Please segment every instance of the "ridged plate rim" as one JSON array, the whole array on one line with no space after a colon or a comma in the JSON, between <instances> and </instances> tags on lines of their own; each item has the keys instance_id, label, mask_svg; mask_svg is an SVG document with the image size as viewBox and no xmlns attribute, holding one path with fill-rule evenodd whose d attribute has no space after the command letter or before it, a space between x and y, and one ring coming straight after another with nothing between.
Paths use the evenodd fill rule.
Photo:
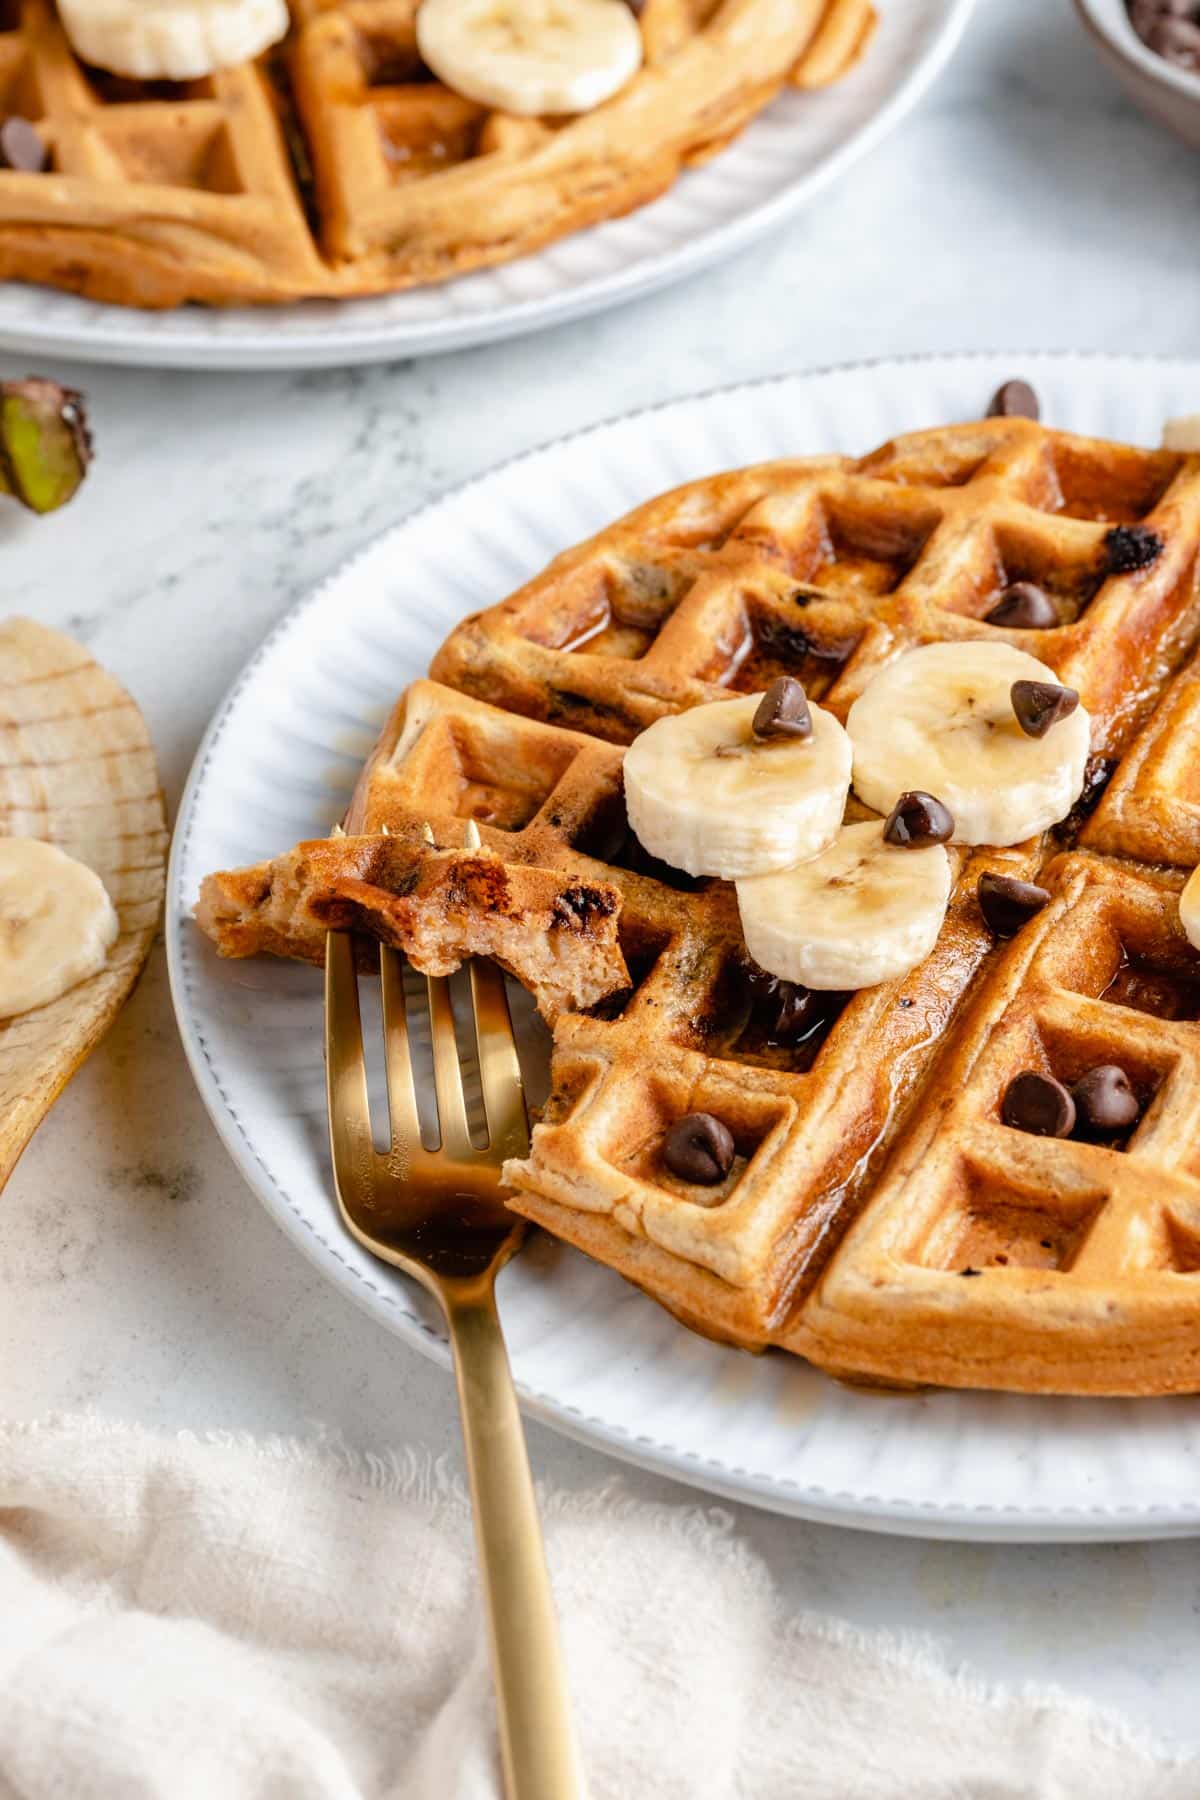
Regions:
<instances>
[{"instance_id":1,"label":"ridged plate rim","mask_svg":"<svg viewBox=\"0 0 1200 1800\"><path fill-rule=\"evenodd\" d=\"M755 1359L696 1340L650 1301L575 1253L556 1246L549 1254L528 1253L506 1275L502 1300L524 1409L569 1436L719 1495L821 1521L927 1537L1027 1541L1110 1540L1188 1535L1200 1528L1200 1400L1078 1401L995 1395L884 1396L850 1393L785 1357ZM279 671L311 622L333 642L346 625L346 594L371 571L403 564L417 532L434 527L439 542L452 544L506 488L529 489L531 504L504 501L501 511L517 537L562 494L544 478L553 462L585 455L595 468L607 443L620 463L633 442L662 454L705 417L729 415L735 430L754 429L760 410L774 407L774 422L803 419L806 404L847 421L864 395L892 421L880 435L980 410L991 388L1010 373L1029 374L1058 401L1054 423L1151 442L1166 410L1187 410L1186 397L1200 393L1200 360L982 352L859 363L743 384L626 415L518 456L427 504L371 543L285 615L235 680L204 735L180 806L168 880L167 945L172 991L183 1042L203 1099L236 1164L271 1215L329 1279L403 1340L445 1367L447 1347L410 1287L340 1239L322 1170L307 1214L263 1152L264 1118L244 1117L240 1074L216 1039L228 1028L228 970L199 941L188 914L205 861L203 808L221 810L231 729L262 729ZM621 1330L611 1332L614 1354L629 1354L624 1327L639 1308L638 1326L688 1373L697 1367L708 1388L685 1403L669 1436L639 1413L637 1392L615 1378L603 1402L584 1405L569 1384L528 1379L539 1344L522 1345L524 1315L566 1281L622 1313ZM770 1459L788 1455L806 1418L846 1437L853 1474L818 1480L830 1452L816 1441L812 1480L783 1475ZM708 1432L738 1431L740 1413L763 1387L781 1396L752 1458L717 1453ZM944 1476L908 1484L865 1477L862 1469L938 1450L948 1452L959 1486L949 1499ZM761 455L829 448L798 436L784 446L764 428ZM317 758L335 753L317 744L303 785L311 798ZM319 1024L319 982L313 977L306 1018ZM582 1316L570 1306L565 1344ZM454 622L438 612L434 634ZM396 690L415 667L391 678Z\"/></svg>"}]
</instances>

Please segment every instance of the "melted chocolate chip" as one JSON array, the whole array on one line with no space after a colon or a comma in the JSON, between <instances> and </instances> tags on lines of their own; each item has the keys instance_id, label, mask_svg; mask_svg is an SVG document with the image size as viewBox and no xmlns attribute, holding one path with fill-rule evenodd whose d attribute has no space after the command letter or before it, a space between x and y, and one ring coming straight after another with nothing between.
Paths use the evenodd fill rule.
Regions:
<instances>
[{"instance_id":1,"label":"melted chocolate chip","mask_svg":"<svg viewBox=\"0 0 1200 1800\"><path fill-rule=\"evenodd\" d=\"M1003 1096L1001 1112L1005 1123L1015 1129L1038 1136L1068 1137L1076 1123L1076 1106L1071 1094L1065 1086L1054 1078L1035 1071L1023 1071L1010 1082Z\"/></svg>"},{"instance_id":2,"label":"melted chocolate chip","mask_svg":"<svg viewBox=\"0 0 1200 1800\"><path fill-rule=\"evenodd\" d=\"M1116 760L1092 754L1088 758L1085 766L1083 788L1071 811L1058 827L1057 834L1065 842L1073 842L1086 821L1095 809L1116 767Z\"/></svg>"},{"instance_id":3,"label":"melted chocolate chip","mask_svg":"<svg viewBox=\"0 0 1200 1800\"><path fill-rule=\"evenodd\" d=\"M773 681L762 698L753 717L752 728L755 738L764 741L783 739L806 739L811 737L813 729L811 714L803 687L794 677L783 676Z\"/></svg>"},{"instance_id":4,"label":"melted chocolate chip","mask_svg":"<svg viewBox=\"0 0 1200 1800\"><path fill-rule=\"evenodd\" d=\"M985 622L1014 629L1049 629L1060 623L1058 607L1045 591L1032 582L1018 581L1008 586L997 603L984 616Z\"/></svg>"},{"instance_id":5,"label":"melted chocolate chip","mask_svg":"<svg viewBox=\"0 0 1200 1800\"><path fill-rule=\"evenodd\" d=\"M555 921L576 930L587 931L594 917L608 917L616 908L617 902L616 897L592 886L578 885L564 890L554 901L553 914Z\"/></svg>"},{"instance_id":6,"label":"melted chocolate chip","mask_svg":"<svg viewBox=\"0 0 1200 1800\"><path fill-rule=\"evenodd\" d=\"M1071 1091L1077 1110L1080 1124L1096 1134L1105 1136L1127 1130L1139 1118L1141 1106L1124 1070L1116 1065L1101 1065L1090 1070L1075 1083Z\"/></svg>"},{"instance_id":7,"label":"melted chocolate chip","mask_svg":"<svg viewBox=\"0 0 1200 1800\"><path fill-rule=\"evenodd\" d=\"M745 970L745 981L750 993L754 1018L768 1044L781 1047L798 1044L813 1030L822 1017L828 998L819 996L803 985L772 976L756 968Z\"/></svg>"},{"instance_id":8,"label":"melted chocolate chip","mask_svg":"<svg viewBox=\"0 0 1200 1800\"><path fill-rule=\"evenodd\" d=\"M909 791L901 794L884 825L883 840L894 847L921 848L949 841L954 831L954 820L947 807L936 797L921 791Z\"/></svg>"},{"instance_id":9,"label":"melted chocolate chip","mask_svg":"<svg viewBox=\"0 0 1200 1800\"><path fill-rule=\"evenodd\" d=\"M1023 680L1013 683L1010 691L1013 710L1020 728L1026 735L1036 739L1044 737L1052 727L1072 714L1079 704L1079 695L1076 690L1050 683Z\"/></svg>"},{"instance_id":10,"label":"melted chocolate chip","mask_svg":"<svg viewBox=\"0 0 1200 1800\"><path fill-rule=\"evenodd\" d=\"M663 1145L663 1159L671 1173L686 1182L709 1186L719 1184L729 1172L735 1156L734 1140L727 1127L717 1117L705 1112L687 1114L675 1122L667 1132Z\"/></svg>"},{"instance_id":11,"label":"melted chocolate chip","mask_svg":"<svg viewBox=\"0 0 1200 1800\"><path fill-rule=\"evenodd\" d=\"M32 123L18 115L12 115L0 122L0 167L14 171L28 173L44 173L49 161L49 152L39 133Z\"/></svg>"},{"instance_id":12,"label":"melted chocolate chip","mask_svg":"<svg viewBox=\"0 0 1200 1800\"><path fill-rule=\"evenodd\" d=\"M988 927L998 938L1007 939L1012 937L1047 904L1051 897L1049 891L1036 884L985 870L979 877L977 892L981 912Z\"/></svg>"},{"instance_id":13,"label":"melted chocolate chip","mask_svg":"<svg viewBox=\"0 0 1200 1800\"><path fill-rule=\"evenodd\" d=\"M1164 546L1160 537L1150 528L1140 525L1119 525L1111 528L1104 536L1105 569L1110 576L1140 571L1152 565L1162 552Z\"/></svg>"},{"instance_id":14,"label":"melted chocolate chip","mask_svg":"<svg viewBox=\"0 0 1200 1800\"><path fill-rule=\"evenodd\" d=\"M1029 383L1021 379L1011 379L1001 385L991 399L987 411L988 417L1010 417L1017 416L1037 420L1040 416L1040 407L1036 393Z\"/></svg>"}]
</instances>

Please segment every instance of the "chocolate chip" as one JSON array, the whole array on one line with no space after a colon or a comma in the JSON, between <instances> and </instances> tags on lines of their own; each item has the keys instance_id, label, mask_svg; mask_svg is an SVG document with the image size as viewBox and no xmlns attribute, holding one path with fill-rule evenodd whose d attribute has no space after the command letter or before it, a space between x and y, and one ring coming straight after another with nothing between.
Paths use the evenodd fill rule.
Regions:
<instances>
[{"instance_id":1,"label":"chocolate chip","mask_svg":"<svg viewBox=\"0 0 1200 1800\"><path fill-rule=\"evenodd\" d=\"M1023 417L1034 420L1039 420L1040 408L1036 393L1029 383L1021 379L1012 379L1002 384L993 395L987 410L987 417Z\"/></svg>"},{"instance_id":2,"label":"chocolate chip","mask_svg":"<svg viewBox=\"0 0 1200 1800\"><path fill-rule=\"evenodd\" d=\"M1036 739L1044 737L1052 727L1072 714L1080 703L1077 690L1051 683L1022 680L1012 684L1010 695L1014 713L1021 730L1027 735Z\"/></svg>"},{"instance_id":3,"label":"chocolate chip","mask_svg":"<svg viewBox=\"0 0 1200 1800\"><path fill-rule=\"evenodd\" d=\"M1010 1082L1003 1096L1002 1116L1006 1124L1018 1130L1039 1136L1068 1137L1076 1122L1076 1108L1071 1094L1063 1084L1052 1077L1033 1071L1023 1071Z\"/></svg>"},{"instance_id":4,"label":"chocolate chip","mask_svg":"<svg viewBox=\"0 0 1200 1800\"><path fill-rule=\"evenodd\" d=\"M594 887L579 885L565 889L555 900L552 908L555 922L575 930L588 931L595 917L607 917L615 911L618 902L615 896Z\"/></svg>"},{"instance_id":5,"label":"chocolate chip","mask_svg":"<svg viewBox=\"0 0 1200 1800\"><path fill-rule=\"evenodd\" d=\"M1012 937L1049 902L1051 896L1048 890L1036 884L985 870L979 877L977 889L978 900L985 923L998 938L1007 939Z\"/></svg>"},{"instance_id":6,"label":"chocolate chip","mask_svg":"<svg viewBox=\"0 0 1200 1800\"><path fill-rule=\"evenodd\" d=\"M997 603L984 616L985 622L1015 629L1049 629L1059 624L1060 618L1057 606L1045 591L1032 582L1018 581L1008 586Z\"/></svg>"},{"instance_id":7,"label":"chocolate chip","mask_svg":"<svg viewBox=\"0 0 1200 1800\"><path fill-rule=\"evenodd\" d=\"M767 741L774 739L808 739L813 731L811 715L803 686L793 677L784 676L775 680L763 696L754 714L752 728L755 738Z\"/></svg>"},{"instance_id":8,"label":"chocolate chip","mask_svg":"<svg viewBox=\"0 0 1200 1800\"><path fill-rule=\"evenodd\" d=\"M797 1044L815 1027L821 1017L824 1001L805 986L775 977L760 969L746 969L745 978L750 994L755 1019L769 1044L782 1047Z\"/></svg>"},{"instance_id":9,"label":"chocolate chip","mask_svg":"<svg viewBox=\"0 0 1200 1800\"><path fill-rule=\"evenodd\" d=\"M1105 565L1108 575L1117 575L1139 571L1153 564L1162 552L1164 546L1160 537L1150 528L1139 525L1118 525L1110 529L1104 536Z\"/></svg>"},{"instance_id":10,"label":"chocolate chip","mask_svg":"<svg viewBox=\"0 0 1200 1800\"><path fill-rule=\"evenodd\" d=\"M1087 819L1095 809L1116 767L1116 760L1092 754L1085 764L1083 788L1071 810L1058 828L1058 836L1067 841L1073 841Z\"/></svg>"},{"instance_id":11,"label":"chocolate chip","mask_svg":"<svg viewBox=\"0 0 1200 1800\"><path fill-rule=\"evenodd\" d=\"M675 1122L666 1134L663 1146L663 1158L670 1172L685 1182L709 1186L718 1184L728 1173L734 1160L735 1148L733 1137L726 1126L710 1113L700 1112L686 1115Z\"/></svg>"},{"instance_id":12,"label":"chocolate chip","mask_svg":"<svg viewBox=\"0 0 1200 1800\"><path fill-rule=\"evenodd\" d=\"M1142 1109L1124 1070L1116 1065L1100 1065L1088 1071L1074 1084L1071 1093L1077 1109L1080 1123L1099 1135L1107 1135L1123 1131L1135 1123Z\"/></svg>"},{"instance_id":13,"label":"chocolate chip","mask_svg":"<svg viewBox=\"0 0 1200 1800\"><path fill-rule=\"evenodd\" d=\"M968 1266L959 1271L960 1277L967 1278L980 1277L983 1272L978 1269Z\"/></svg>"},{"instance_id":14,"label":"chocolate chip","mask_svg":"<svg viewBox=\"0 0 1200 1800\"><path fill-rule=\"evenodd\" d=\"M935 797L922 791L909 791L901 794L884 824L884 841L895 847L923 847L947 842L954 833L954 820L947 807Z\"/></svg>"},{"instance_id":15,"label":"chocolate chip","mask_svg":"<svg viewBox=\"0 0 1200 1800\"><path fill-rule=\"evenodd\" d=\"M0 167L19 172L40 173L48 167L49 152L36 128L27 120L18 115L11 115L0 124Z\"/></svg>"}]
</instances>

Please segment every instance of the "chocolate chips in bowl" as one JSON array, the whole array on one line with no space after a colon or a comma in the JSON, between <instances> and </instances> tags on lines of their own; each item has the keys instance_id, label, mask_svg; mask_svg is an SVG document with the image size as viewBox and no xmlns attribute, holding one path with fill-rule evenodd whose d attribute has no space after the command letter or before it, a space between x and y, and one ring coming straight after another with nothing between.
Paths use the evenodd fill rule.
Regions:
<instances>
[{"instance_id":1,"label":"chocolate chips in bowl","mask_svg":"<svg viewBox=\"0 0 1200 1800\"><path fill-rule=\"evenodd\" d=\"M1200 60L1195 51L1200 15L1198 0L1074 0L1076 12L1098 51L1136 104L1147 114L1193 146L1200 149Z\"/></svg>"}]
</instances>

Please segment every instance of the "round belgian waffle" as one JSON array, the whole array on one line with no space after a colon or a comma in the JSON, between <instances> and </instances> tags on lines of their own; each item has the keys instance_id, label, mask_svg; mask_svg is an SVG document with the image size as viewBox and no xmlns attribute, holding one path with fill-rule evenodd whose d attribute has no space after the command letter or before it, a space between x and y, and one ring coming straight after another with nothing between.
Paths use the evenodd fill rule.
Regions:
<instances>
[{"instance_id":1,"label":"round belgian waffle","mask_svg":"<svg viewBox=\"0 0 1200 1800\"><path fill-rule=\"evenodd\" d=\"M1177 890L1200 851L1195 752L1200 736L1200 682L1190 661L1200 630L1200 458L1068 436L1023 419L992 419L901 437L861 460L829 457L769 464L697 482L651 502L561 558L514 596L463 622L398 708L363 775L348 822L359 839L431 825L437 845L460 845L469 820L503 868L617 894L625 979L600 1004L556 1013L552 1093L526 1159L507 1168L516 1209L621 1271L698 1329L749 1346L780 1345L838 1373L879 1381L1112 1395L1200 1390L1200 1150L1200 962L1178 925ZM1030 649L1079 690L1095 725L1086 801L1058 833L1007 851L959 851L951 909L931 958L902 980L824 1000L797 1034L783 1030L749 970L731 887L686 878L649 860L627 831L621 787L622 746L661 713L794 673L840 717L880 663L918 643L984 637ZM1124 1067L1142 1103L1136 1126L1101 1142L1034 1137L1003 1122L1000 1097L1018 1069L1039 1069L1067 1083L1104 1062ZM714 1112L732 1132L738 1156L722 1185L697 1189L667 1171L661 1149L671 1122L693 1109ZM1040 878L1053 899L1010 943L998 943L979 912L976 884L985 867ZM1007 583L1032 579L1056 596L1059 624L1037 632L993 626L985 617ZM236 877L253 903L239 917L235 954L267 946L273 881L286 881L286 860ZM589 933L559 940L609 979Z\"/></svg>"}]
</instances>

